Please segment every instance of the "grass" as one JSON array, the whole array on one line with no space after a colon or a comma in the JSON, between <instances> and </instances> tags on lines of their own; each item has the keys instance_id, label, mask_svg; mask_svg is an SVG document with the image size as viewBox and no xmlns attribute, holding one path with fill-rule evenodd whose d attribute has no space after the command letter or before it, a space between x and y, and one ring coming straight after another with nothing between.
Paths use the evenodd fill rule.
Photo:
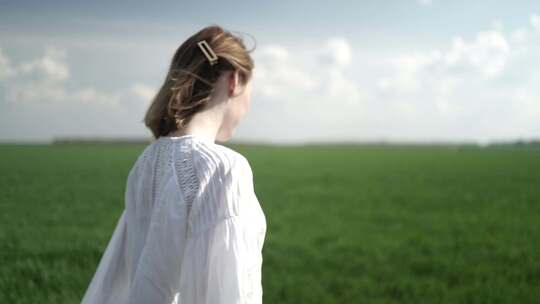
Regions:
<instances>
[{"instance_id":1,"label":"grass","mask_svg":"<svg viewBox=\"0 0 540 304\"><path fill-rule=\"evenodd\" d=\"M230 145L247 157L253 169L255 189L267 219L263 269L264 303L537 303L540 292L540 149L416 146L329 146L285 147ZM134 161L145 146L139 145L0 145L0 303L79 303L122 211L125 180Z\"/></svg>"}]
</instances>

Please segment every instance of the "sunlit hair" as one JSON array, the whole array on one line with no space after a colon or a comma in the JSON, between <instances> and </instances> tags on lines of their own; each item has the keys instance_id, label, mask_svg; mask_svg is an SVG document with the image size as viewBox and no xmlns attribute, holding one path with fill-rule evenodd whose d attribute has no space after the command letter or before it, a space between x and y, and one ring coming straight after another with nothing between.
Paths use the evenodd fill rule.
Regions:
<instances>
[{"instance_id":1,"label":"sunlit hair","mask_svg":"<svg viewBox=\"0 0 540 304\"><path fill-rule=\"evenodd\" d=\"M191 36L177 49L172 59L165 81L153 99L144 117L144 123L152 132L155 138L166 135L171 132L181 128L188 124L193 115L205 107L214 91L216 82L223 71L238 71L240 84L245 85L251 79L254 66L250 53L255 50L255 45L251 50L247 50L242 39L214 24L204 28ZM218 58L217 64L212 65L197 44L200 40L205 40Z\"/></svg>"}]
</instances>

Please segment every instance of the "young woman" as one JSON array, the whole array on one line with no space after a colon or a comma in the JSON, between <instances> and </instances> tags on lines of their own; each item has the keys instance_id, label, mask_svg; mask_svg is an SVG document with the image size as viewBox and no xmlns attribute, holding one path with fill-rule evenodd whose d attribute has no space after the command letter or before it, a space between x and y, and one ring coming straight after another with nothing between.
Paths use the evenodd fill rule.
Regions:
<instances>
[{"instance_id":1,"label":"young woman","mask_svg":"<svg viewBox=\"0 0 540 304\"><path fill-rule=\"evenodd\" d=\"M81 303L150 304L262 303L261 269L262 265L262 249L266 231L266 219L254 191L252 171L248 160L241 154L214 141L226 141L231 138L237 125L250 107L253 62L241 39L215 25L200 30L184 42L175 53L164 83L152 102L145 116L145 123L156 139L145 148L128 174L125 192L125 207Z\"/></svg>"}]
</instances>

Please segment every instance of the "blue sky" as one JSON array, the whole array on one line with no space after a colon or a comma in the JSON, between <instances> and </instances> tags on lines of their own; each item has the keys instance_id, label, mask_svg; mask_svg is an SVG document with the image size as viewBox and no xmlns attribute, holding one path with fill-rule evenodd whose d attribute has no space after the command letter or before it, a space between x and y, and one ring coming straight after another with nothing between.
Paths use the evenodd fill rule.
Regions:
<instances>
[{"instance_id":1,"label":"blue sky","mask_svg":"<svg viewBox=\"0 0 540 304\"><path fill-rule=\"evenodd\" d=\"M535 67L540 60L540 2L460 1L413 0L409 1L305 1L285 2L200 1L196 3L173 1L46 1L0 1L0 141L48 141L57 136L151 136L141 121L149 101L163 80L171 57L175 50L189 35L210 24L218 24L229 30L246 33L244 37L248 46L253 44L250 35L255 37L257 46L254 56L256 65L251 110L239 126L234 139L269 142L346 141L474 141L483 143L491 141L540 137L540 72Z\"/></svg>"}]
</instances>

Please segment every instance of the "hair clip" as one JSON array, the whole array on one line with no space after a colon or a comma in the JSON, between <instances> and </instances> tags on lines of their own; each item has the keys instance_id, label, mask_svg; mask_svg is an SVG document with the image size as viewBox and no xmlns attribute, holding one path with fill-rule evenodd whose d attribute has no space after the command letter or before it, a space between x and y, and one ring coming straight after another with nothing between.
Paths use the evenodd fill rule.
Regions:
<instances>
[{"instance_id":1,"label":"hair clip","mask_svg":"<svg viewBox=\"0 0 540 304\"><path fill-rule=\"evenodd\" d=\"M205 40L203 40L197 43L199 47L202 51L209 61L211 65L213 65L217 63L218 58L216 55Z\"/></svg>"}]
</instances>

